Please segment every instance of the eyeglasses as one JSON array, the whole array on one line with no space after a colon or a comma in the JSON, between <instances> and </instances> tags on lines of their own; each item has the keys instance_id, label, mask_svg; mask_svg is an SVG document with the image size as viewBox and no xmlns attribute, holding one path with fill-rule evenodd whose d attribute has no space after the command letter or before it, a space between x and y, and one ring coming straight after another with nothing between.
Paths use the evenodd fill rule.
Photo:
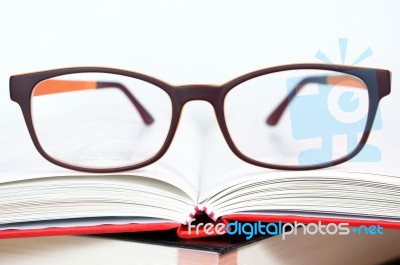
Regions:
<instances>
[{"instance_id":1,"label":"eyeglasses","mask_svg":"<svg viewBox=\"0 0 400 265\"><path fill-rule=\"evenodd\" d=\"M32 140L40 154L49 161L57 165L74 170L98 173L108 173L136 169L150 164L161 158L170 145L177 127L181 111L185 103L195 100L208 101L213 107L221 130L230 149L241 159L251 164L267 168L287 170L303 170L323 168L343 163L358 154L364 146L371 131L380 100L390 93L391 72L386 70L354 67L350 66L317 64L299 64L268 68L245 74L222 85L191 85L173 86L150 76L123 70L93 67L68 68L11 76L10 81L10 98L20 105Z\"/></svg>"}]
</instances>

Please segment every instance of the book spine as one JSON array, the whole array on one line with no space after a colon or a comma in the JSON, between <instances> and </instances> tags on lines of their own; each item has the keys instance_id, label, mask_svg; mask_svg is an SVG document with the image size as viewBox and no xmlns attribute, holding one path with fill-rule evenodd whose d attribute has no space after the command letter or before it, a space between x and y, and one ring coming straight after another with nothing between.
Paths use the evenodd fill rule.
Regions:
<instances>
[{"instance_id":1,"label":"book spine","mask_svg":"<svg viewBox=\"0 0 400 265\"><path fill-rule=\"evenodd\" d=\"M198 216L199 216L203 213L207 214L209 218L213 220L213 221L217 221L218 217L215 213L210 207L205 206L198 204L200 205L195 206L194 208L189 214L186 220L185 225L192 221Z\"/></svg>"}]
</instances>

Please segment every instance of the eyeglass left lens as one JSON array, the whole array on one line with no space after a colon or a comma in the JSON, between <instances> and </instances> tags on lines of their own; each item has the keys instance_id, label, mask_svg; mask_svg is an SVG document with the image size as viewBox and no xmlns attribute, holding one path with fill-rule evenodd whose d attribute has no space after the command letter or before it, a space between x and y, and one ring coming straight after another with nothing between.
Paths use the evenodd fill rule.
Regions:
<instances>
[{"instance_id":1,"label":"eyeglass left lens","mask_svg":"<svg viewBox=\"0 0 400 265\"><path fill-rule=\"evenodd\" d=\"M155 156L160 150L169 132L172 116L172 105L169 95L162 89L150 83L137 79L125 76L103 73L78 73L60 76L45 80L37 84L32 92L31 105L32 119L37 137L42 147L48 155L59 161L75 166L100 169L109 169L139 164Z\"/></svg>"}]
</instances>

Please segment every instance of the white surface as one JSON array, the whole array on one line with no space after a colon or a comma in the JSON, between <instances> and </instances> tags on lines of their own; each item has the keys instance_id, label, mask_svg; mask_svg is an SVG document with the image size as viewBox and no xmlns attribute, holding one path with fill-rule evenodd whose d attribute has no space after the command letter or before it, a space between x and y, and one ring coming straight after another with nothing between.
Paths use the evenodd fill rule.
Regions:
<instances>
[{"instance_id":1,"label":"white surface","mask_svg":"<svg viewBox=\"0 0 400 265\"><path fill-rule=\"evenodd\" d=\"M8 99L8 77L13 74L63 67L93 65L124 68L152 75L174 84L199 83L222 83L232 78L253 70L275 65L304 62L319 62L315 57L317 50L323 51L333 62L341 63L337 39L343 37L349 38L348 52L346 63L351 63L369 46L375 54L359 65L391 69L393 73L393 94L381 101L384 129L373 134L371 141L395 132L399 98L398 85L400 37L397 33L400 23L398 12L400 5L398 1L316 1L216 1L207 0L202 2L177 0L171 1L78 1L10 1L0 3L0 124L1 128L0 137L18 130L21 135L20 141L26 141L28 148L33 148L28 137L18 106ZM215 124L215 119L209 113L204 114L205 104L195 106L201 113L196 117L206 124ZM5 126L7 118L16 122L18 127L10 132ZM399 144L397 140L392 146L397 155Z\"/></svg>"}]
</instances>

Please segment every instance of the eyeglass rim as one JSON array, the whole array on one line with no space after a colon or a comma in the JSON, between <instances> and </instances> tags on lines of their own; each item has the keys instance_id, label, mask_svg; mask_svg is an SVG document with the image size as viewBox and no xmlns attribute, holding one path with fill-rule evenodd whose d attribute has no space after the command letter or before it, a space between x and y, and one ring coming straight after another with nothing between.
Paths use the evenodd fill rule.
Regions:
<instances>
[{"instance_id":1,"label":"eyeglass rim","mask_svg":"<svg viewBox=\"0 0 400 265\"><path fill-rule=\"evenodd\" d=\"M10 94L11 100L17 103L21 109L31 138L37 150L45 159L54 164L65 168L88 173L114 173L132 170L144 167L157 161L166 153L172 141L176 131L183 106L191 100L206 100L214 107L218 123L225 139L232 152L243 161L261 167L280 170L311 170L329 167L348 161L360 152L366 143L370 133L380 100L391 93L391 74L389 70L340 65L322 64L292 64L266 68L244 74L221 85L180 85L176 86L147 75L126 70L103 67L77 67L57 69L10 76ZM237 148L228 131L224 111L224 99L230 90L242 83L257 77L287 70L329 70L351 75L359 78L366 84L369 95L369 109L365 129L357 146L353 151L345 156L331 161L313 165L279 165L260 162L245 155ZM40 143L33 125L31 107L31 99L34 88L40 82L47 79L67 74L88 73L90 72L121 75L138 79L154 85L165 91L171 99L172 109L171 125L164 143L158 152L152 157L142 162L126 166L106 168L95 168L78 166L66 163L55 158L46 152Z\"/></svg>"}]
</instances>

